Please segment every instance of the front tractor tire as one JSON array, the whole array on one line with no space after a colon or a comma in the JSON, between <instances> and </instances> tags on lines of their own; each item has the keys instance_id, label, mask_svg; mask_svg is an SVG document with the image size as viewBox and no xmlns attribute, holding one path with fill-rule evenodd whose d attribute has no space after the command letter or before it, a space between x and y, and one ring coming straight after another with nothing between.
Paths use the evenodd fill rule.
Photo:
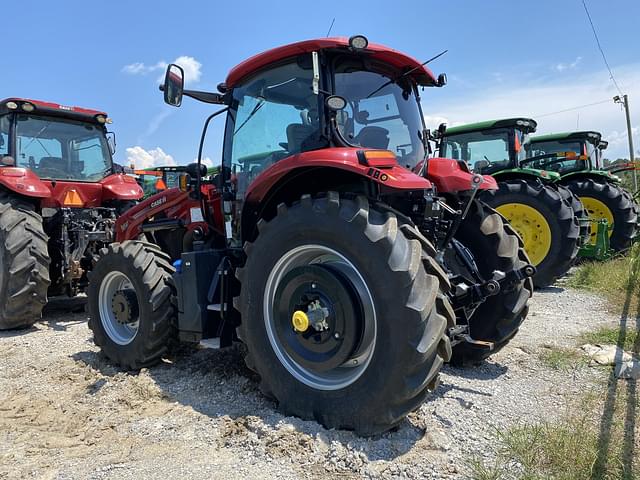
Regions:
<instances>
[{"instance_id":1,"label":"front tractor tire","mask_svg":"<svg viewBox=\"0 0 640 480\"><path fill-rule=\"evenodd\" d=\"M518 282L510 287L502 288L498 294L488 297L472 314L469 321L469 333L472 339L493 343L492 350L465 342L453 346L452 364L459 366L471 365L479 363L505 346L515 335L528 313L528 301L533 292L533 284L530 277ZM477 199L472 205L467 217L454 236L470 253L480 276L486 281L492 279L494 270L508 272L521 269L530 263L521 241L514 229L498 213ZM448 251L445 257L447 267L457 273L464 273L465 267L462 259ZM458 324L467 323L464 319L458 318Z\"/></svg>"},{"instance_id":2,"label":"front tractor tire","mask_svg":"<svg viewBox=\"0 0 640 480\"><path fill-rule=\"evenodd\" d=\"M591 243L595 244L597 229L597 220L606 219L609 224L610 246L614 251L623 251L629 248L637 235L638 225L638 219L637 206L630 195L620 186L604 181L597 181L591 178L585 179L576 179L565 184L574 194L578 196L584 205L592 221L591 230Z\"/></svg>"},{"instance_id":3,"label":"front tractor tire","mask_svg":"<svg viewBox=\"0 0 640 480\"><path fill-rule=\"evenodd\" d=\"M50 283L49 270L50 258L48 254L47 237L43 230L42 217L36 213L33 205L19 198L0 192L0 330L28 328L41 318L42 310L47 301L47 290Z\"/></svg>"},{"instance_id":4,"label":"front tractor tire","mask_svg":"<svg viewBox=\"0 0 640 480\"><path fill-rule=\"evenodd\" d=\"M451 346L445 330L454 324L454 314L444 295L448 288L446 275L433 261L434 250L425 251L418 232L391 213L373 205L365 197L345 198L332 192L316 198L306 195L289 207L281 204L274 219L258 221L258 238L245 245L246 263L237 273L242 288L235 304L242 318L238 334L247 346L246 364L260 376L262 392L276 399L285 414L316 420L327 428L351 429L362 435L376 434L390 429L421 404L430 390L437 385L438 371L451 356Z\"/></svg>"},{"instance_id":5,"label":"front tractor tire","mask_svg":"<svg viewBox=\"0 0 640 480\"><path fill-rule=\"evenodd\" d=\"M552 285L557 278L564 276L575 262L580 244L579 224L569 203L565 202L558 190L540 183L521 179L499 182L499 190L486 192L482 199L506 218L523 240L525 250L536 270L533 280L535 287L546 287Z\"/></svg>"},{"instance_id":6,"label":"front tractor tire","mask_svg":"<svg viewBox=\"0 0 640 480\"><path fill-rule=\"evenodd\" d=\"M154 244L138 241L126 241L122 243L115 243L103 250L103 254L92 271L88 289L89 328L93 331L94 342L111 361L127 370L136 370L158 363L167 351L177 316L174 299L175 293L172 281L174 270L167 255Z\"/></svg>"}]
</instances>

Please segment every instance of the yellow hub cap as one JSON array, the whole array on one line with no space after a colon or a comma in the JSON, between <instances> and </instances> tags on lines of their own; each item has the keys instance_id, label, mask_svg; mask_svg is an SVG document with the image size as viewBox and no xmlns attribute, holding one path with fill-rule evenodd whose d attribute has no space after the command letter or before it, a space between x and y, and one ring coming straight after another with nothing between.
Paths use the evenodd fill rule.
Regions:
<instances>
[{"instance_id":1,"label":"yellow hub cap","mask_svg":"<svg viewBox=\"0 0 640 480\"><path fill-rule=\"evenodd\" d=\"M527 205L518 203L509 203L497 207L496 210L506 218L523 240L525 250L534 266L538 266L546 257L551 247L552 237L550 226L544 216L536 209Z\"/></svg>"},{"instance_id":2,"label":"yellow hub cap","mask_svg":"<svg viewBox=\"0 0 640 480\"><path fill-rule=\"evenodd\" d=\"M596 243L597 221L602 219L606 219L609 225L608 234L610 238L613 231L614 218L612 212L606 204L599 200L592 197L583 196L579 197L588 213L590 219L592 220L590 228L590 242L592 245Z\"/></svg>"},{"instance_id":3,"label":"yellow hub cap","mask_svg":"<svg viewBox=\"0 0 640 480\"><path fill-rule=\"evenodd\" d=\"M293 313L292 320L292 324L295 331L300 332L305 332L309 327L309 320L307 314L302 311L298 310Z\"/></svg>"}]
</instances>

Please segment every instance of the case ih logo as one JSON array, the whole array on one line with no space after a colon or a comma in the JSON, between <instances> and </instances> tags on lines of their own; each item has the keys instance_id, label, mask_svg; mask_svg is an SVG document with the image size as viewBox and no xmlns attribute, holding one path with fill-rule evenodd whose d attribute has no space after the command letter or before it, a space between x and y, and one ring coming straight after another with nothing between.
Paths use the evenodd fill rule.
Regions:
<instances>
[{"instance_id":1,"label":"case ih logo","mask_svg":"<svg viewBox=\"0 0 640 480\"><path fill-rule=\"evenodd\" d=\"M69 111L73 111L74 109L75 108L68 106L60 105L57 107L61 110Z\"/></svg>"},{"instance_id":2,"label":"case ih logo","mask_svg":"<svg viewBox=\"0 0 640 480\"><path fill-rule=\"evenodd\" d=\"M150 209L152 209L165 203L166 203L167 199L166 197L163 197L155 201L150 204Z\"/></svg>"}]
</instances>

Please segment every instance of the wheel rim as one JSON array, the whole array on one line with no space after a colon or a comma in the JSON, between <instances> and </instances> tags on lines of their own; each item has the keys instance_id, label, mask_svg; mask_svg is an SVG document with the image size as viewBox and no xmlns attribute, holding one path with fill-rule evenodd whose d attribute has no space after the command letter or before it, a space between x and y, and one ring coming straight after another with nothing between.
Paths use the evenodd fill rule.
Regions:
<instances>
[{"instance_id":1,"label":"wheel rim","mask_svg":"<svg viewBox=\"0 0 640 480\"><path fill-rule=\"evenodd\" d=\"M509 203L497 207L496 210L505 217L523 240L525 250L534 266L539 265L547 256L551 248L552 238L551 230L549 224L543 215L536 209L527 205L516 203Z\"/></svg>"},{"instance_id":2,"label":"wheel rim","mask_svg":"<svg viewBox=\"0 0 640 480\"><path fill-rule=\"evenodd\" d=\"M602 219L606 219L609 225L608 234L610 238L613 232L614 219L613 213L605 203L595 198L582 196L580 198L589 217L592 221L590 227L590 243L595 246L596 242L596 236L598 228L597 221Z\"/></svg>"},{"instance_id":3,"label":"wheel rim","mask_svg":"<svg viewBox=\"0 0 640 480\"><path fill-rule=\"evenodd\" d=\"M99 289L99 305L100 319L104 330L111 340L119 345L127 345L133 341L139 331L139 316L138 312L139 304L133 285L129 278L121 272L115 271L107 274L103 279ZM128 302L128 312L123 310Z\"/></svg>"},{"instance_id":4,"label":"wheel rim","mask_svg":"<svg viewBox=\"0 0 640 480\"><path fill-rule=\"evenodd\" d=\"M294 378L308 386L320 390L336 390L344 388L357 380L368 367L374 352L377 334L376 315L372 296L364 279L356 267L345 256L330 248L319 245L305 245L293 249L282 256L275 265L266 281L263 305L264 321L269 341L280 362ZM316 324L302 332L295 329L302 325L306 327L305 318L307 314L311 315L315 305L314 297L325 311L326 330L316 331ZM300 297L301 291L317 293L306 300ZM301 306L308 299L311 303Z\"/></svg>"}]
</instances>

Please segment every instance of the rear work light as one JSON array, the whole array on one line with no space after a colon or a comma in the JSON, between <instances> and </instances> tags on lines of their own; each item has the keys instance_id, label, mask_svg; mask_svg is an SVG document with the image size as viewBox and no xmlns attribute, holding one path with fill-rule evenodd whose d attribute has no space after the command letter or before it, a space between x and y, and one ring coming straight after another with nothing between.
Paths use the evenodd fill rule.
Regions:
<instances>
[{"instance_id":1,"label":"rear work light","mask_svg":"<svg viewBox=\"0 0 640 480\"><path fill-rule=\"evenodd\" d=\"M6 103L6 105L7 109L14 110L18 108L18 104L16 102L10 101Z\"/></svg>"},{"instance_id":2,"label":"rear work light","mask_svg":"<svg viewBox=\"0 0 640 480\"><path fill-rule=\"evenodd\" d=\"M23 111L28 112L32 112L35 110L35 106L32 104L28 102L26 102L21 105Z\"/></svg>"}]
</instances>

